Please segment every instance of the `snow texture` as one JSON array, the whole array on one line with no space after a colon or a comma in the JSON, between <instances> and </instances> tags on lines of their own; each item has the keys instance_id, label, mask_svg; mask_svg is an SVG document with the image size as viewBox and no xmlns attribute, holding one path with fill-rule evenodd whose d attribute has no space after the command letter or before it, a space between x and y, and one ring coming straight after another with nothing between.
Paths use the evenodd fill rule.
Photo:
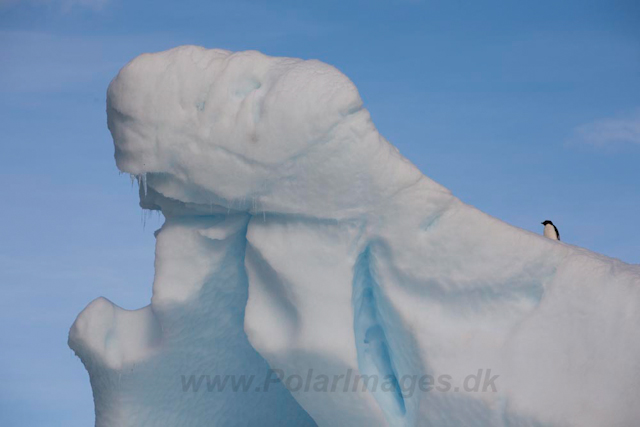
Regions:
<instances>
[{"instance_id":1,"label":"snow texture","mask_svg":"<svg viewBox=\"0 0 640 427\"><path fill-rule=\"evenodd\" d=\"M640 268L512 227L463 203L425 176L378 133L353 83L338 70L320 61L270 57L254 51L236 53L189 46L137 57L121 70L108 89L107 113L119 169L139 178L141 207L161 211L167 220L158 232L152 304L137 311L126 311L99 297L80 314L70 331L69 342L88 370L94 394L97 426L502 426L640 426L640 406L637 402L640 379ZM450 390L409 393L400 386L386 392L378 388L301 389L285 379L308 375L369 375L399 383L412 376L450 377ZM191 375L255 375L257 385L269 380L269 367L283 371L283 381L265 390L184 391L184 377ZM495 389L466 390L465 378L483 368L498 376Z\"/></svg>"}]
</instances>

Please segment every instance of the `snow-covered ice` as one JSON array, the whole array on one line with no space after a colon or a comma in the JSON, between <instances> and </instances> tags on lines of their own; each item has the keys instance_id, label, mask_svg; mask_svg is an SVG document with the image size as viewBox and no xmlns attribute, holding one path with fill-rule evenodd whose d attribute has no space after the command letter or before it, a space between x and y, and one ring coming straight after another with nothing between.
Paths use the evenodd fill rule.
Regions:
<instances>
[{"instance_id":1,"label":"snow-covered ice","mask_svg":"<svg viewBox=\"0 0 640 427\"><path fill-rule=\"evenodd\" d=\"M254 51L236 53L188 46L140 56L124 67L108 88L107 112L118 168L139 178L141 207L161 211L167 220L157 234L152 304L137 311L127 311L100 297L81 313L70 330L69 343L87 368L93 388L97 426L526 426L640 426L640 405L636 404L640 382L640 268L510 226L456 199L448 190L426 177L378 133L353 83L337 69L318 61L270 57ZM202 379L226 374L233 380L252 378L254 382L246 391L187 389L184 381ZM300 379L322 375L343 381L333 389L297 386ZM394 388L342 386L355 376L399 384ZM491 386L471 391L468 378L480 371L497 377ZM427 378L449 388L421 390L415 382ZM271 381L275 369L283 375L283 383Z\"/></svg>"}]
</instances>

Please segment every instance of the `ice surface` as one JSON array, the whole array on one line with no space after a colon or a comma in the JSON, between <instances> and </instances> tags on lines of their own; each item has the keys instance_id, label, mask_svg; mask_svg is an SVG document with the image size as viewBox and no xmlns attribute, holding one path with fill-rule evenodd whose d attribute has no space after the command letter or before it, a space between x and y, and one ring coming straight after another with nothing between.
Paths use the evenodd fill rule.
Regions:
<instances>
[{"instance_id":1,"label":"ice surface","mask_svg":"<svg viewBox=\"0 0 640 427\"><path fill-rule=\"evenodd\" d=\"M126 311L99 297L82 312L71 329L69 343L89 370L99 426L520 426L627 426L639 424L640 344L640 268L512 227L463 203L419 171L378 133L353 83L335 68L320 62L186 46L159 53L141 55L122 69L108 89L108 123L114 139L116 162L121 171L140 177L141 207L161 211L167 220L157 234L156 265L151 305L136 311ZM246 391L185 389L185 382L202 376L229 375L231 379L254 377L256 381ZM491 387L472 388L468 379L479 371L499 375ZM365 375L395 386L387 390L369 384L355 387L346 380ZM424 391L411 381L430 378L443 388ZM339 381L336 388L316 387L319 376ZM312 386L298 387L297 379L314 378ZM283 382L275 383L270 368L281 373Z\"/></svg>"}]
</instances>

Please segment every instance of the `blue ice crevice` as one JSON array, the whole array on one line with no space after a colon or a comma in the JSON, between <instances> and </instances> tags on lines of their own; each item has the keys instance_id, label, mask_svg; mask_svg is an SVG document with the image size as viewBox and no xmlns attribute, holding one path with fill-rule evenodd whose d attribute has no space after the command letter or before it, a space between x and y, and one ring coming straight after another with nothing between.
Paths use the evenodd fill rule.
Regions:
<instances>
[{"instance_id":1,"label":"blue ice crevice","mask_svg":"<svg viewBox=\"0 0 640 427\"><path fill-rule=\"evenodd\" d=\"M380 290L372 263L371 247L367 247L359 256L354 267L353 292L354 316L354 329L359 370L362 377L371 379L367 385L368 391L372 393L391 425L401 424L406 412L405 400L398 383L398 369L394 362L394 353L387 339L387 334L380 310L379 303L381 299Z\"/></svg>"}]
</instances>

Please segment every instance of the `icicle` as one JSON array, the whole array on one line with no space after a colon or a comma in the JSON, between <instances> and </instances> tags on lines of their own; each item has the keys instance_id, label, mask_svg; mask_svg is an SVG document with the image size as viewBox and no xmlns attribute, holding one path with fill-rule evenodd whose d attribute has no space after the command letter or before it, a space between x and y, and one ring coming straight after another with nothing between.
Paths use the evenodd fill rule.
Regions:
<instances>
[{"instance_id":1,"label":"icicle","mask_svg":"<svg viewBox=\"0 0 640 427\"><path fill-rule=\"evenodd\" d=\"M139 179L140 185L141 185L145 196L147 195L147 180L146 173L142 173L144 174L139 175Z\"/></svg>"},{"instance_id":2,"label":"icicle","mask_svg":"<svg viewBox=\"0 0 640 427\"><path fill-rule=\"evenodd\" d=\"M129 174L131 182L131 185L133 189L134 182L136 178L133 174Z\"/></svg>"}]
</instances>

